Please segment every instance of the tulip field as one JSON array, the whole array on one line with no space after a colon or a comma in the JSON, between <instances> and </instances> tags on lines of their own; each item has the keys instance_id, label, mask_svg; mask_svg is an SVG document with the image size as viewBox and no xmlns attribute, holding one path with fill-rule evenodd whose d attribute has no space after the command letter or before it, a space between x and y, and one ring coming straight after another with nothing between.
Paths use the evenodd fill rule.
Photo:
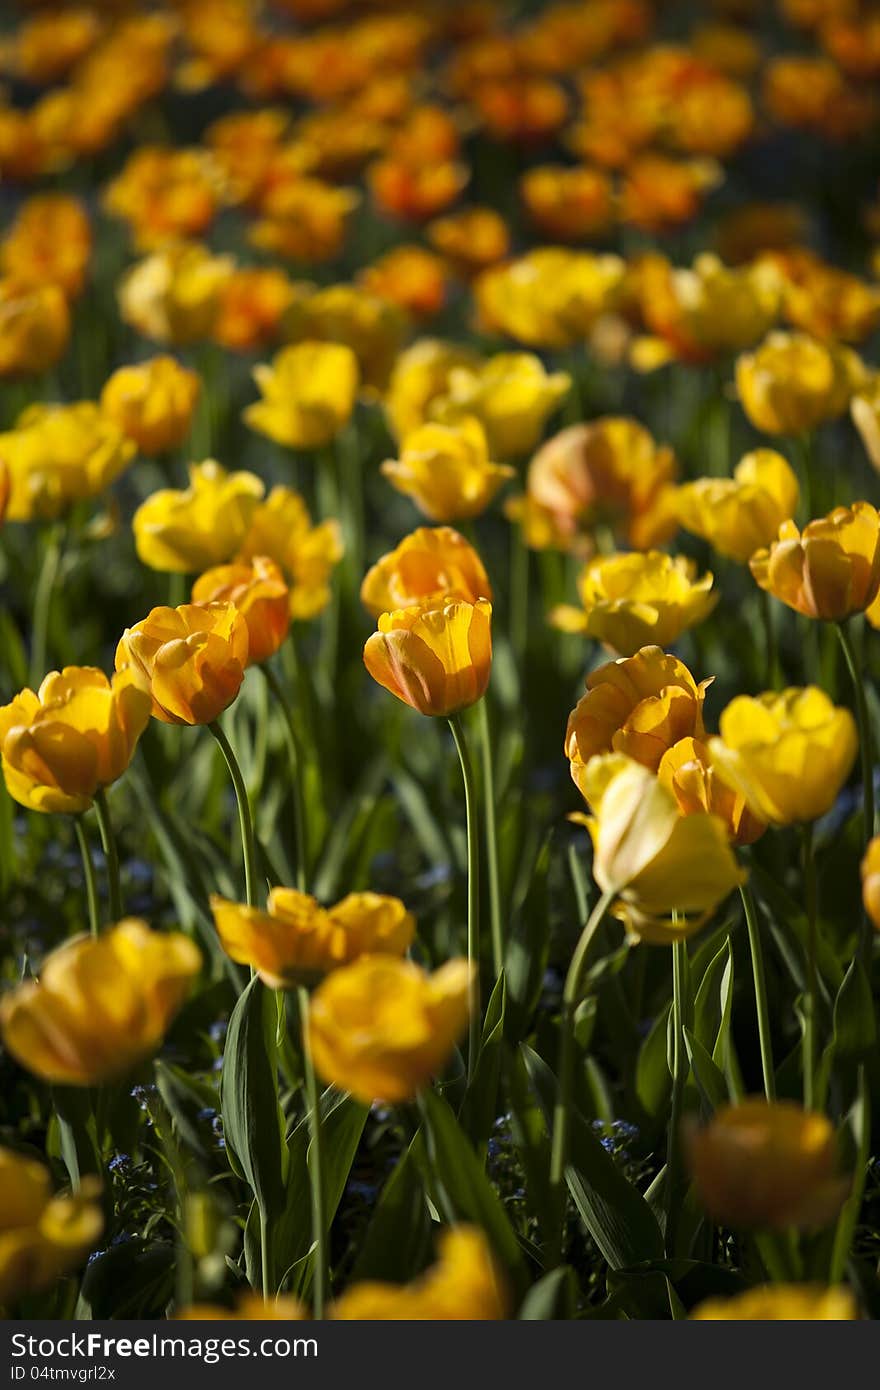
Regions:
<instances>
[{"instance_id":1,"label":"tulip field","mask_svg":"<svg viewBox=\"0 0 880 1390\"><path fill-rule=\"evenodd\" d=\"M0 1317L18 1320L847 1320L880 1317L880 1054L878 1046L880 591L880 6L871 0L560 0L16 0L0 18Z\"/></svg>"}]
</instances>

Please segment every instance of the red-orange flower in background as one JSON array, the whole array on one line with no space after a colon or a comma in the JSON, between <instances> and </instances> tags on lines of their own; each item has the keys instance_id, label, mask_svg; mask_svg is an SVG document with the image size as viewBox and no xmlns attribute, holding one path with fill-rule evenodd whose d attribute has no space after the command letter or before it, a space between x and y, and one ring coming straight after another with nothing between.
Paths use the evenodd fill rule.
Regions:
<instances>
[{"instance_id":1,"label":"red-orange flower in background","mask_svg":"<svg viewBox=\"0 0 880 1390\"><path fill-rule=\"evenodd\" d=\"M290 592L278 565L265 556L255 556L250 563L244 561L216 567L207 571L197 579L192 588L193 604L231 603L246 620L249 639L247 665L263 663L277 651L287 636L290 624Z\"/></svg>"}]
</instances>

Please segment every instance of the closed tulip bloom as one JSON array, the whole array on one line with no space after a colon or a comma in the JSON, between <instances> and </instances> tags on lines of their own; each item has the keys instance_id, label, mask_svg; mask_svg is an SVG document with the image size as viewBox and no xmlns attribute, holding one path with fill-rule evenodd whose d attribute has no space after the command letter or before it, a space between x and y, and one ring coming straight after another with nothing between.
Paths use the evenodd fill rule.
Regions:
<instances>
[{"instance_id":1,"label":"closed tulip bloom","mask_svg":"<svg viewBox=\"0 0 880 1390\"><path fill-rule=\"evenodd\" d=\"M557 247L535 248L517 259L484 271L475 282L474 288L480 327L489 332L502 334L528 347L542 349L566 348L583 341L600 317L616 308L625 272L624 262L618 256L593 254Z\"/></svg>"},{"instance_id":2,"label":"closed tulip bloom","mask_svg":"<svg viewBox=\"0 0 880 1390\"><path fill-rule=\"evenodd\" d=\"M802 333L773 332L755 351L741 355L736 364L736 385L742 405L751 423L758 429L770 434L800 435L845 413L854 393L866 378L867 372L858 355L851 349L831 343L822 343Z\"/></svg>"},{"instance_id":3,"label":"closed tulip bloom","mask_svg":"<svg viewBox=\"0 0 880 1390\"><path fill-rule=\"evenodd\" d=\"M237 696L248 660L248 628L244 616L229 602L154 608L146 619L125 631L116 650L117 669L130 663L150 693L153 716L166 723L192 725L211 724Z\"/></svg>"},{"instance_id":4,"label":"closed tulip bloom","mask_svg":"<svg viewBox=\"0 0 880 1390\"><path fill-rule=\"evenodd\" d=\"M250 562L244 561L216 567L205 572L193 585L192 600L194 604L231 603L245 619L249 638L247 662L248 666L263 663L278 650L287 636L290 625L290 592L279 567L265 556L257 556Z\"/></svg>"},{"instance_id":5,"label":"closed tulip bloom","mask_svg":"<svg viewBox=\"0 0 880 1390\"><path fill-rule=\"evenodd\" d=\"M63 1085L92 1086L122 1075L157 1050L200 969L202 956L193 942L183 934L154 932L141 920L125 919L97 938L80 936L67 941L44 960L38 981L26 980L0 999L0 1029L5 1047L25 1069L46 1081Z\"/></svg>"},{"instance_id":6,"label":"closed tulip bloom","mask_svg":"<svg viewBox=\"0 0 880 1390\"><path fill-rule=\"evenodd\" d=\"M492 606L487 600L480 599L474 604L460 600L448 600L438 607L416 606L382 614L378 621L378 631L370 636L364 648L364 664L374 680L402 701L425 715L446 717L474 704L483 696L488 685L492 656L491 622Z\"/></svg>"},{"instance_id":7,"label":"closed tulip bloom","mask_svg":"<svg viewBox=\"0 0 880 1390\"><path fill-rule=\"evenodd\" d=\"M330 603L330 578L344 551L339 523L331 518L314 526L303 498L292 489L279 484L271 490L268 498L257 506L251 516L249 527L238 554L238 561L248 560L260 555L269 556L280 568L288 581L290 613L293 621L306 621L316 616Z\"/></svg>"},{"instance_id":8,"label":"closed tulip bloom","mask_svg":"<svg viewBox=\"0 0 880 1390\"><path fill-rule=\"evenodd\" d=\"M754 553L774 540L781 525L793 515L798 504L799 490L796 476L783 456L771 449L761 449L748 454L737 464L732 478L702 478L678 488L677 506L680 522L685 529L707 540L718 553L741 563L746 563Z\"/></svg>"},{"instance_id":9,"label":"closed tulip bloom","mask_svg":"<svg viewBox=\"0 0 880 1390\"><path fill-rule=\"evenodd\" d=\"M685 631L703 621L715 607L719 596L712 592L713 577L710 571L697 579L695 563L684 556L672 557L662 552L647 551L597 558L586 566L579 581L583 608L562 605L551 612L551 622L563 631L591 636L624 655L631 655L644 645L670 646Z\"/></svg>"},{"instance_id":10,"label":"closed tulip bloom","mask_svg":"<svg viewBox=\"0 0 880 1390\"><path fill-rule=\"evenodd\" d=\"M106 491L134 458L135 446L94 402L83 401L65 405L34 404L21 414L13 430L0 435L0 449L9 471L11 488L7 520L56 519L77 502L95 497Z\"/></svg>"},{"instance_id":11,"label":"closed tulip bloom","mask_svg":"<svg viewBox=\"0 0 880 1390\"><path fill-rule=\"evenodd\" d=\"M189 434L201 387L200 377L169 356L157 356L145 362L117 369L106 382L101 395L101 409L146 456L156 456L181 445Z\"/></svg>"},{"instance_id":12,"label":"closed tulip bloom","mask_svg":"<svg viewBox=\"0 0 880 1390\"><path fill-rule=\"evenodd\" d=\"M606 663L587 676L586 691L569 717L565 740L565 750L576 786L584 769L594 755L613 751L623 753L655 773L666 751L686 736L703 736L703 702L712 678L697 684L685 664L656 646L646 646L633 655Z\"/></svg>"},{"instance_id":13,"label":"closed tulip bloom","mask_svg":"<svg viewBox=\"0 0 880 1390\"><path fill-rule=\"evenodd\" d=\"M223 288L235 269L231 256L214 256L199 243L179 242L162 248L138 262L125 273L118 287L117 296L122 319L146 337L156 342L184 345L210 338L219 313Z\"/></svg>"},{"instance_id":14,"label":"closed tulip bloom","mask_svg":"<svg viewBox=\"0 0 880 1390\"><path fill-rule=\"evenodd\" d=\"M720 718L720 736L708 740L710 760L724 781L743 796L750 810L760 819L776 826L816 820L831 809L852 768L859 744L854 718L846 708L837 708L817 686L765 693L757 697L737 696L727 707Z\"/></svg>"},{"instance_id":15,"label":"closed tulip bloom","mask_svg":"<svg viewBox=\"0 0 880 1390\"><path fill-rule=\"evenodd\" d=\"M371 567L363 581L360 593L362 603L375 618L386 612L414 606L442 606L444 598L460 599L472 604L481 598L492 601L492 589L480 557L467 540L451 527L420 527Z\"/></svg>"},{"instance_id":16,"label":"closed tulip bloom","mask_svg":"<svg viewBox=\"0 0 880 1390\"><path fill-rule=\"evenodd\" d=\"M409 329L409 320L400 307L359 285L337 284L328 286L309 295L303 306L303 327L296 337L347 345L357 357L363 394L381 393L386 390L391 370Z\"/></svg>"},{"instance_id":17,"label":"closed tulip bloom","mask_svg":"<svg viewBox=\"0 0 880 1390\"><path fill-rule=\"evenodd\" d=\"M880 836L875 836L870 842L861 864L862 897L866 913L877 930L880 931Z\"/></svg>"},{"instance_id":18,"label":"closed tulip bloom","mask_svg":"<svg viewBox=\"0 0 880 1390\"><path fill-rule=\"evenodd\" d=\"M433 405L448 394L451 375L458 368L478 369L483 360L477 352L457 343L437 338L421 338L399 353L394 364L384 402L385 415L390 430L397 441L401 441L430 420Z\"/></svg>"},{"instance_id":19,"label":"closed tulip bloom","mask_svg":"<svg viewBox=\"0 0 880 1390\"><path fill-rule=\"evenodd\" d=\"M451 960L429 975L412 962L374 954L331 972L311 996L308 1019L308 1042L316 1070L323 1079L368 1104L380 1099L393 1104L410 1100L442 1069L467 1026L471 993L471 969L464 959Z\"/></svg>"},{"instance_id":20,"label":"closed tulip bloom","mask_svg":"<svg viewBox=\"0 0 880 1390\"><path fill-rule=\"evenodd\" d=\"M677 466L672 449L656 443L648 430L636 420L611 416L562 429L541 447L530 462L526 487L531 500L549 511L561 533L573 537L591 532L596 527L608 527L634 549L645 549L671 538L678 524L675 507Z\"/></svg>"},{"instance_id":21,"label":"closed tulip bloom","mask_svg":"<svg viewBox=\"0 0 880 1390\"><path fill-rule=\"evenodd\" d=\"M653 944L669 944L696 931L745 876L736 863L724 823L714 814L683 815L671 791L646 768L622 754L615 753L595 756L585 769L583 791L594 815L584 819L593 841L593 873L601 889L619 894L614 910L634 936Z\"/></svg>"},{"instance_id":22,"label":"closed tulip bloom","mask_svg":"<svg viewBox=\"0 0 880 1390\"><path fill-rule=\"evenodd\" d=\"M453 368L449 376L448 393L436 402L432 413L439 422L453 424L469 416L479 419L485 432L491 456L507 459L530 453L538 445L547 419L569 392L572 379L564 372L547 373L539 357L528 353L499 353L480 366Z\"/></svg>"},{"instance_id":23,"label":"closed tulip bloom","mask_svg":"<svg viewBox=\"0 0 880 1390\"><path fill-rule=\"evenodd\" d=\"M507 1316L509 1294L483 1231L475 1227L461 1225L443 1231L438 1240L438 1260L410 1284L403 1285L374 1281L355 1282L331 1307L330 1316L336 1320L409 1320L500 1320Z\"/></svg>"},{"instance_id":24,"label":"closed tulip bloom","mask_svg":"<svg viewBox=\"0 0 880 1390\"><path fill-rule=\"evenodd\" d=\"M309 982L366 954L403 956L415 938L415 920L398 898L367 892L350 893L332 908L324 908L313 897L292 889L276 887L270 892L265 912L214 895L210 898L214 920L223 948L233 961L251 966L269 988L288 988Z\"/></svg>"},{"instance_id":25,"label":"closed tulip bloom","mask_svg":"<svg viewBox=\"0 0 880 1390\"><path fill-rule=\"evenodd\" d=\"M850 1290L837 1286L824 1286L804 1284L763 1285L727 1299L714 1298L704 1301L689 1315L692 1320L804 1321L817 1320L858 1320L859 1314L855 1300Z\"/></svg>"},{"instance_id":26,"label":"closed tulip bloom","mask_svg":"<svg viewBox=\"0 0 880 1390\"><path fill-rule=\"evenodd\" d=\"M480 515L489 505L505 481L516 473L512 467L491 462L485 433L480 422L469 416L455 425L426 424L404 438L399 459L387 460L382 464L382 471L398 491L413 498L416 505L429 519L440 522L469 519Z\"/></svg>"},{"instance_id":27,"label":"closed tulip bloom","mask_svg":"<svg viewBox=\"0 0 880 1390\"><path fill-rule=\"evenodd\" d=\"M731 840L736 846L753 844L766 830L766 824L751 813L743 796L722 780L712 765L707 745L702 740L692 737L684 737L668 749L661 760L657 772L658 779L672 792L681 811L686 815L710 812L724 822Z\"/></svg>"},{"instance_id":28,"label":"closed tulip bloom","mask_svg":"<svg viewBox=\"0 0 880 1390\"><path fill-rule=\"evenodd\" d=\"M810 1228L824 1226L836 1214L846 1193L846 1185L837 1175L837 1149L834 1130L828 1118L790 1101L769 1102L760 1097L721 1107L707 1126L692 1131L687 1140L688 1157L699 1200L716 1223L739 1228L782 1230L789 1227Z\"/></svg>"},{"instance_id":29,"label":"closed tulip bloom","mask_svg":"<svg viewBox=\"0 0 880 1390\"><path fill-rule=\"evenodd\" d=\"M64 194L46 193L30 197L21 206L12 226L0 245L0 265L4 273L23 286L39 287L47 284L56 285L71 299L80 294L84 285L92 249L92 232L88 216L81 202Z\"/></svg>"},{"instance_id":30,"label":"closed tulip bloom","mask_svg":"<svg viewBox=\"0 0 880 1390\"><path fill-rule=\"evenodd\" d=\"M76 1193L64 1196L53 1196L49 1171L43 1164L7 1148L0 1148L0 1306L50 1287L56 1280L76 1267L96 1244L102 1232L103 1218L99 1202L99 1185L95 1179L85 1178Z\"/></svg>"},{"instance_id":31,"label":"closed tulip bloom","mask_svg":"<svg viewBox=\"0 0 880 1390\"><path fill-rule=\"evenodd\" d=\"M186 489L161 489L146 499L136 511L132 523L137 551L143 563L155 570L177 573L197 573L232 560L244 542L256 509L264 494L264 485L257 475L245 471L229 473L212 459L189 468L190 484Z\"/></svg>"},{"instance_id":32,"label":"closed tulip bloom","mask_svg":"<svg viewBox=\"0 0 880 1390\"><path fill-rule=\"evenodd\" d=\"M692 268L676 268L662 255L649 254L639 262L635 277L640 309L652 336L637 340L633 350L634 366L653 369L672 361L695 363L711 361L726 353L739 352L760 340L771 326L779 311L782 283L780 272L768 262L729 268L714 254L704 253L697 257Z\"/></svg>"},{"instance_id":33,"label":"closed tulip bloom","mask_svg":"<svg viewBox=\"0 0 880 1390\"><path fill-rule=\"evenodd\" d=\"M55 365L64 355L70 338L71 314L64 291L57 284L22 285L15 279L4 277L0 282L0 378L39 375Z\"/></svg>"},{"instance_id":34,"label":"closed tulip bloom","mask_svg":"<svg viewBox=\"0 0 880 1390\"><path fill-rule=\"evenodd\" d=\"M129 667L122 667L109 681L102 671L93 668L71 667L48 673L37 692L24 688L10 704L0 708L0 753L7 791L19 803L35 811L77 814L89 809L98 790L115 782L127 769L139 738L150 718L150 701Z\"/></svg>"},{"instance_id":35,"label":"closed tulip bloom","mask_svg":"<svg viewBox=\"0 0 880 1390\"><path fill-rule=\"evenodd\" d=\"M309 449L321 447L331 442L350 418L358 393L359 373L357 360L351 349L342 343L302 342L283 348L274 358L271 365L259 365L253 371L263 399L245 410L243 418L249 426L280 444L294 448Z\"/></svg>"},{"instance_id":36,"label":"closed tulip bloom","mask_svg":"<svg viewBox=\"0 0 880 1390\"><path fill-rule=\"evenodd\" d=\"M760 587L807 617L838 622L871 606L880 591L880 512L867 502L856 502L850 507L837 507L826 517L812 521L800 532L793 521L785 521L780 527L777 540L768 548L758 551L750 560L750 569Z\"/></svg>"}]
</instances>

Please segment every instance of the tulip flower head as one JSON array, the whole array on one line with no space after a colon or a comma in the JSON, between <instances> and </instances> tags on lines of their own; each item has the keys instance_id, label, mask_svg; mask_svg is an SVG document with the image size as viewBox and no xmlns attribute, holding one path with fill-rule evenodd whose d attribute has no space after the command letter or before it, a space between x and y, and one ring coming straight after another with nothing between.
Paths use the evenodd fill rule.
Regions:
<instances>
[{"instance_id":1,"label":"tulip flower head","mask_svg":"<svg viewBox=\"0 0 880 1390\"><path fill-rule=\"evenodd\" d=\"M593 757L584 770L581 789L593 813L589 818L575 817L587 825L593 842L593 873L602 891L619 894L614 910L637 939L657 944L669 944L696 931L745 876L736 864L724 822L712 813L683 814L672 791L646 768L619 752Z\"/></svg>"},{"instance_id":2,"label":"tulip flower head","mask_svg":"<svg viewBox=\"0 0 880 1390\"><path fill-rule=\"evenodd\" d=\"M56 1280L76 1267L96 1244L103 1228L103 1218L99 1202L99 1185L95 1179L85 1178L75 1194L53 1196L50 1174L43 1164L7 1148L0 1148L0 1306L50 1287Z\"/></svg>"},{"instance_id":3,"label":"tulip flower head","mask_svg":"<svg viewBox=\"0 0 880 1390\"><path fill-rule=\"evenodd\" d=\"M867 371L857 354L845 346L823 343L804 334L773 332L754 351L742 355L736 362L736 386L745 412L754 427L768 434L801 435L845 413L854 393L865 382Z\"/></svg>"},{"instance_id":4,"label":"tulip flower head","mask_svg":"<svg viewBox=\"0 0 880 1390\"><path fill-rule=\"evenodd\" d=\"M445 598L461 599L473 604L482 598L491 601L492 593L490 582L477 552L460 533L448 526L434 528L420 527L371 567L361 585L361 602L375 618L384 612L415 606L441 606Z\"/></svg>"},{"instance_id":5,"label":"tulip flower head","mask_svg":"<svg viewBox=\"0 0 880 1390\"><path fill-rule=\"evenodd\" d=\"M871 839L861 863L862 896L865 910L875 928L880 932L880 836L876 836Z\"/></svg>"},{"instance_id":6,"label":"tulip flower head","mask_svg":"<svg viewBox=\"0 0 880 1390\"><path fill-rule=\"evenodd\" d=\"M662 552L649 551L600 557L587 564L579 580L583 608L564 605L557 607L550 615L552 624L566 632L583 634L601 641L613 650L629 656L645 645L670 646L685 631L703 621L715 607L719 596L712 591L713 575L709 572L697 579L695 563L684 556L672 557Z\"/></svg>"},{"instance_id":7,"label":"tulip flower head","mask_svg":"<svg viewBox=\"0 0 880 1390\"><path fill-rule=\"evenodd\" d=\"M823 1226L836 1214L846 1194L847 1184L837 1176L837 1149L833 1127L827 1118L790 1101L769 1102L755 1097L719 1109L707 1126L693 1130L687 1141L688 1157L699 1199L715 1223L734 1227L782 1230L789 1227L812 1228Z\"/></svg>"},{"instance_id":8,"label":"tulip flower head","mask_svg":"<svg viewBox=\"0 0 880 1390\"><path fill-rule=\"evenodd\" d=\"M11 485L7 520L56 519L77 502L96 497L105 492L127 467L135 455L136 447L94 402L83 401L65 405L35 404L24 411L11 431L0 435L0 450L7 466Z\"/></svg>"},{"instance_id":9,"label":"tulip flower head","mask_svg":"<svg viewBox=\"0 0 880 1390\"><path fill-rule=\"evenodd\" d=\"M777 826L812 821L829 811L849 775L858 751L858 737L854 719L848 709L836 707L817 686L765 693L757 697L737 696L727 707L719 720L720 736L708 740L709 757L719 776L743 798L751 812L761 820Z\"/></svg>"},{"instance_id":10,"label":"tulip flower head","mask_svg":"<svg viewBox=\"0 0 880 1390\"><path fill-rule=\"evenodd\" d=\"M279 567L265 556L257 556L251 561L241 561L208 570L196 580L192 590L192 604L229 603L245 618L249 638L247 665L263 663L278 650L288 635L290 624L290 592Z\"/></svg>"},{"instance_id":11,"label":"tulip flower head","mask_svg":"<svg viewBox=\"0 0 880 1390\"><path fill-rule=\"evenodd\" d=\"M157 356L146 362L119 368L108 378L101 395L101 409L146 456L151 457L164 453L181 445L189 434L201 387L200 379L196 373L185 368L170 356Z\"/></svg>"},{"instance_id":12,"label":"tulip flower head","mask_svg":"<svg viewBox=\"0 0 880 1390\"><path fill-rule=\"evenodd\" d=\"M449 961L430 976L413 963L389 956L365 956L329 974L312 995L308 1019L308 1042L316 1070L322 1078L367 1104L380 1099L393 1104L409 1100L442 1069L467 1026L471 994L471 969L463 958Z\"/></svg>"},{"instance_id":13,"label":"tulip flower head","mask_svg":"<svg viewBox=\"0 0 880 1390\"><path fill-rule=\"evenodd\" d=\"M448 394L451 375L458 368L478 369L483 360L477 352L463 345L437 338L421 338L399 353L395 360L384 402L385 414L390 431L399 443L431 419L434 404Z\"/></svg>"},{"instance_id":14,"label":"tulip flower head","mask_svg":"<svg viewBox=\"0 0 880 1390\"><path fill-rule=\"evenodd\" d=\"M791 1322L800 1322L814 1320L857 1320L859 1316L857 1305L851 1292L839 1286L827 1287L805 1284L778 1284L760 1286L728 1299L714 1298L705 1300L688 1316L695 1320L777 1320Z\"/></svg>"},{"instance_id":15,"label":"tulip flower head","mask_svg":"<svg viewBox=\"0 0 880 1390\"><path fill-rule=\"evenodd\" d=\"M152 715L164 723L192 725L211 724L238 695L248 660L249 642L247 620L232 603L223 602L154 608L147 618L124 632L116 651L117 671L129 664L152 699Z\"/></svg>"},{"instance_id":16,"label":"tulip flower head","mask_svg":"<svg viewBox=\"0 0 880 1390\"><path fill-rule=\"evenodd\" d=\"M358 362L351 349L343 343L301 342L281 349L270 365L260 365L254 369L254 377L264 399L245 410L243 418L249 426L278 443L292 448L313 449L329 444L349 420L356 401L359 382Z\"/></svg>"},{"instance_id":17,"label":"tulip flower head","mask_svg":"<svg viewBox=\"0 0 880 1390\"><path fill-rule=\"evenodd\" d=\"M751 557L750 570L759 586L792 608L810 618L839 622L870 607L880 592L880 513L868 502L856 502L850 507L837 507L825 517L811 522L800 532L793 521L784 521L780 527L777 540Z\"/></svg>"},{"instance_id":18,"label":"tulip flower head","mask_svg":"<svg viewBox=\"0 0 880 1390\"><path fill-rule=\"evenodd\" d=\"M308 509L300 494L285 486L279 485L272 489L267 499L259 504L251 515L249 527L237 555L237 564L260 556L269 557L283 572L289 587L291 619L295 621L306 621L318 615L329 603L331 594L330 581L334 568L342 557L344 550L339 523L331 518L313 526Z\"/></svg>"},{"instance_id":19,"label":"tulip flower head","mask_svg":"<svg viewBox=\"0 0 880 1390\"><path fill-rule=\"evenodd\" d=\"M223 287L233 272L234 264L230 256L214 256L199 243L176 242L160 249L138 262L125 273L118 287L117 296L122 319L152 341L182 346L210 338L219 312Z\"/></svg>"},{"instance_id":20,"label":"tulip flower head","mask_svg":"<svg viewBox=\"0 0 880 1390\"><path fill-rule=\"evenodd\" d=\"M399 458L382 463L382 472L399 492L412 497L416 505L429 519L439 522L470 519L484 512L507 479L513 476L515 471L511 466L490 462L486 435L482 426L474 417L467 417L454 425L427 423L405 437Z\"/></svg>"},{"instance_id":21,"label":"tulip flower head","mask_svg":"<svg viewBox=\"0 0 880 1390\"><path fill-rule=\"evenodd\" d=\"M509 1305L509 1295L502 1274L495 1261L485 1235L476 1227L460 1225L442 1232L438 1242L438 1259L426 1272L409 1284L400 1285L376 1281L354 1283L332 1306L330 1316L336 1320L493 1320L505 1318Z\"/></svg>"},{"instance_id":22,"label":"tulip flower head","mask_svg":"<svg viewBox=\"0 0 880 1390\"><path fill-rule=\"evenodd\" d=\"M0 754L6 789L16 801L30 809L43 812L77 814L89 809L98 790L115 782L125 772L150 715L150 700L132 666L123 663L111 679L95 668L70 667L47 674L37 692L24 688L10 704L0 708Z\"/></svg>"},{"instance_id":23,"label":"tulip flower head","mask_svg":"<svg viewBox=\"0 0 880 1390\"><path fill-rule=\"evenodd\" d=\"M44 960L38 980L28 980L9 991L0 1001L0 1035L6 1048L26 1070L51 1083L89 1087L122 1075L157 1049L201 967L201 954L193 942L183 934L152 932L143 921L127 918L97 938L82 936L68 940Z\"/></svg>"},{"instance_id":24,"label":"tulip flower head","mask_svg":"<svg viewBox=\"0 0 880 1390\"><path fill-rule=\"evenodd\" d=\"M290 988L298 984L314 982L317 978L364 955L403 956L415 937L415 921L399 899L370 892L351 893L331 908L323 908L313 897L290 888L273 888L265 912L212 895L211 906L220 940L227 954L237 963L250 965L269 988Z\"/></svg>"},{"instance_id":25,"label":"tulip flower head","mask_svg":"<svg viewBox=\"0 0 880 1390\"><path fill-rule=\"evenodd\" d=\"M487 600L480 599L473 603L449 598L438 607L416 606L382 614L378 621L378 631L369 638L364 648L364 664L374 680L402 701L425 715L447 717L478 702L488 686L492 655L491 624L492 606Z\"/></svg>"},{"instance_id":26,"label":"tulip flower head","mask_svg":"<svg viewBox=\"0 0 880 1390\"><path fill-rule=\"evenodd\" d=\"M10 276L0 279L0 378L36 376L46 371L62 358L68 346L71 328L71 314L64 291L57 284L43 283L37 286L22 285Z\"/></svg>"},{"instance_id":27,"label":"tulip flower head","mask_svg":"<svg viewBox=\"0 0 880 1390\"><path fill-rule=\"evenodd\" d=\"M479 420L485 431L488 449L493 457L509 459L528 454L537 446L547 419L569 392L572 379L564 372L547 373L539 357L528 353L499 353L477 367L454 367L449 374L448 393L435 402L431 413L440 423L453 424L470 416Z\"/></svg>"},{"instance_id":28,"label":"tulip flower head","mask_svg":"<svg viewBox=\"0 0 880 1390\"><path fill-rule=\"evenodd\" d=\"M190 484L186 489L161 489L147 498L136 511L132 523L138 555L144 564L155 570L176 573L198 573L231 560L243 544L256 509L264 494L264 484L255 474L244 471L229 473L213 460L189 466Z\"/></svg>"},{"instance_id":29,"label":"tulip flower head","mask_svg":"<svg viewBox=\"0 0 880 1390\"><path fill-rule=\"evenodd\" d=\"M664 753L657 770L658 780L672 792L682 813L686 815L710 812L725 823L732 843L743 846L754 843L766 830L766 824L751 812L744 797L724 782L712 764L706 742L692 737L683 737Z\"/></svg>"},{"instance_id":30,"label":"tulip flower head","mask_svg":"<svg viewBox=\"0 0 880 1390\"><path fill-rule=\"evenodd\" d=\"M741 563L746 563L754 553L774 541L781 526L791 518L797 508L799 493L797 478L785 458L774 450L760 449L747 455L737 464L732 478L702 478L678 488L677 506L680 523L686 530L707 540L718 553Z\"/></svg>"}]
</instances>

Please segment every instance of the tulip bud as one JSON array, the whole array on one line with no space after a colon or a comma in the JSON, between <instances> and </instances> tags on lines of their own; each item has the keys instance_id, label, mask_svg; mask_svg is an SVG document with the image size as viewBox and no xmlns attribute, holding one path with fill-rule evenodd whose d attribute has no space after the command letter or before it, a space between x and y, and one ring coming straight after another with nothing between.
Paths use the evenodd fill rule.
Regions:
<instances>
[{"instance_id":1,"label":"tulip bud","mask_svg":"<svg viewBox=\"0 0 880 1390\"><path fill-rule=\"evenodd\" d=\"M487 600L481 599L473 604L456 600L447 601L439 608L419 606L382 614L379 619L378 631L369 638L364 648L364 663L372 678L400 700L426 715L447 717L477 702L484 694L488 684L492 657L491 624L492 606Z\"/></svg>"},{"instance_id":2,"label":"tulip bud","mask_svg":"<svg viewBox=\"0 0 880 1390\"><path fill-rule=\"evenodd\" d=\"M147 618L124 632L116 651L116 669L129 662L152 697L152 715L166 723L197 725L212 723L235 698L241 686L248 657L248 630L246 620L231 603L212 603L153 609Z\"/></svg>"}]
</instances>

